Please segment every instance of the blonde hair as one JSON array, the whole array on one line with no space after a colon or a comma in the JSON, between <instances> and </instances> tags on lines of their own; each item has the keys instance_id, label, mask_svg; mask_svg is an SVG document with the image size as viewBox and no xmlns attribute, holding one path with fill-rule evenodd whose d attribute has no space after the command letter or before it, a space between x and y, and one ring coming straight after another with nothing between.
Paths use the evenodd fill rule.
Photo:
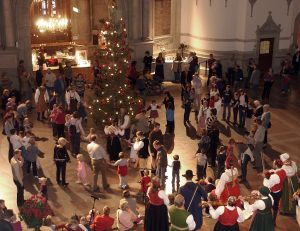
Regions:
<instances>
[{"instance_id":1,"label":"blonde hair","mask_svg":"<svg viewBox=\"0 0 300 231\"><path fill-rule=\"evenodd\" d=\"M67 140L63 137L60 137L57 142L59 145L64 146L67 144Z\"/></svg>"},{"instance_id":2,"label":"blonde hair","mask_svg":"<svg viewBox=\"0 0 300 231\"><path fill-rule=\"evenodd\" d=\"M80 162L84 161L84 157L83 154L77 154L76 158L78 159L76 160L82 161Z\"/></svg>"}]
</instances>

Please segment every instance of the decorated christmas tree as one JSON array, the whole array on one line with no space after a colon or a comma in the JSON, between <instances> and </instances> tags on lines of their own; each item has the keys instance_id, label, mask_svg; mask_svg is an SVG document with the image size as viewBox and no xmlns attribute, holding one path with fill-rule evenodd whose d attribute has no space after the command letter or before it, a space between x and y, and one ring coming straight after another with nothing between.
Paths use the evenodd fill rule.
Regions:
<instances>
[{"instance_id":1,"label":"decorated christmas tree","mask_svg":"<svg viewBox=\"0 0 300 231\"><path fill-rule=\"evenodd\" d=\"M96 124L102 127L112 122L118 115L120 107L126 108L130 116L134 116L140 109L142 105L142 100L138 98L131 86L126 82L126 76L131 60L131 51L126 42L127 34L124 20L118 20L107 19L100 22L103 24L101 32L99 35L101 39L101 45L95 54L95 58L98 62L100 67L99 74L99 78L97 82L97 93L91 105L91 114L93 117Z\"/></svg>"}]
</instances>

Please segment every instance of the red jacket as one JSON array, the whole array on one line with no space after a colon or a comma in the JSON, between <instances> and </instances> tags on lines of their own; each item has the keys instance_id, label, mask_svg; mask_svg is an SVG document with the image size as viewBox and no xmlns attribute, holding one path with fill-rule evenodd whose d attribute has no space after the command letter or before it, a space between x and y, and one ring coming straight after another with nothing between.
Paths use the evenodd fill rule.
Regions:
<instances>
[{"instance_id":1,"label":"red jacket","mask_svg":"<svg viewBox=\"0 0 300 231\"><path fill-rule=\"evenodd\" d=\"M100 215L96 216L93 222L90 226L91 229L96 231L100 231L111 230L114 223L114 218L111 217L107 215Z\"/></svg>"}]
</instances>

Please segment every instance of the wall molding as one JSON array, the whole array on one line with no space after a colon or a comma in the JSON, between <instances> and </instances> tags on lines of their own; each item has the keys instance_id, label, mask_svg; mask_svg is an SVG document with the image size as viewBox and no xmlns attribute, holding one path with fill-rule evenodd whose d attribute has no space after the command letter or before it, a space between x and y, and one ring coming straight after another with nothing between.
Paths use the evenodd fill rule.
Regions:
<instances>
[{"instance_id":1,"label":"wall molding","mask_svg":"<svg viewBox=\"0 0 300 231\"><path fill-rule=\"evenodd\" d=\"M181 33L180 36L183 36L193 38L199 40L211 42L241 42L246 43L255 42L258 40L255 38L251 39L247 39L231 38L218 38L202 37L190 34L191 33ZM290 37L280 37L279 40L289 40L292 38Z\"/></svg>"}]
</instances>

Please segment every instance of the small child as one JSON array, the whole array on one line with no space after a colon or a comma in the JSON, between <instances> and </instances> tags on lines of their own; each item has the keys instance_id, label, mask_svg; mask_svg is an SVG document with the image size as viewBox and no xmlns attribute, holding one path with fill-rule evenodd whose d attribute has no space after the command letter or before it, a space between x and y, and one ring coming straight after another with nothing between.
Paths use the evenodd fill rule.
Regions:
<instances>
[{"instance_id":1,"label":"small child","mask_svg":"<svg viewBox=\"0 0 300 231\"><path fill-rule=\"evenodd\" d=\"M83 183L85 187L86 186L88 185L87 178L86 169L86 165L84 161L84 156L81 154L79 154L76 156L78 165L77 166L77 179L76 183L81 184L79 183Z\"/></svg>"},{"instance_id":2,"label":"small child","mask_svg":"<svg viewBox=\"0 0 300 231\"><path fill-rule=\"evenodd\" d=\"M204 178L206 178L206 172L207 158L206 153L205 155L203 151L199 152L201 153L196 153L197 163L197 180L195 181L198 181Z\"/></svg>"},{"instance_id":3,"label":"small child","mask_svg":"<svg viewBox=\"0 0 300 231\"><path fill-rule=\"evenodd\" d=\"M23 121L23 126L25 134L26 132L30 132L32 135L32 130L33 126L28 117L25 117Z\"/></svg>"},{"instance_id":4,"label":"small child","mask_svg":"<svg viewBox=\"0 0 300 231\"><path fill-rule=\"evenodd\" d=\"M289 90L289 86L290 80L289 75L285 74L283 76L282 82L282 86L281 93L284 94L288 93L290 89Z\"/></svg>"},{"instance_id":5,"label":"small child","mask_svg":"<svg viewBox=\"0 0 300 231\"><path fill-rule=\"evenodd\" d=\"M221 146L218 154L216 158L217 170L217 174L216 178L218 179L222 176L221 175L225 170L226 153L226 148L225 146Z\"/></svg>"},{"instance_id":6,"label":"small child","mask_svg":"<svg viewBox=\"0 0 300 231\"><path fill-rule=\"evenodd\" d=\"M136 141L137 137L135 136L131 138L131 142L128 142L128 146L130 147L130 158L132 163L134 163L134 167L137 168L138 168L138 155L137 153L138 151L134 149L134 144Z\"/></svg>"},{"instance_id":7,"label":"small child","mask_svg":"<svg viewBox=\"0 0 300 231\"><path fill-rule=\"evenodd\" d=\"M85 138L84 136L84 141L89 142L91 142L91 137L94 135L96 135L96 131L95 128L91 127L93 128L90 128L89 133Z\"/></svg>"},{"instance_id":8,"label":"small child","mask_svg":"<svg viewBox=\"0 0 300 231\"><path fill-rule=\"evenodd\" d=\"M214 190L216 189L215 184L214 186L213 179L211 177L207 177L206 181L206 185L203 187L205 191L208 195ZM210 217L209 208L210 207L206 207L205 209L206 217Z\"/></svg>"},{"instance_id":9,"label":"small child","mask_svg":"<svg viewBox=\"0 0 300 231\"><path fill-rule=\"evenodd\" d=\"M173 106L171 102L168 102L167 106L166 115L167 124L166 127L167 127L166 129L166 133L168 133L173 134L174 132L175 123L174 120L174 110Z\"/></svg>"},{"instance_id":10,"label":"small child","mask_svg":"<svg viewBox=\"0 0 300 231\"><path fill-rule=\"evenodd\" d=\"M57 105L55 104L54 103L53 108L51 111L50 116L49 116L52 127L52 135L53 137L57 137L57 128L55 120L57 115Z\"/></svg>"},{"instance_id":11,"label":"small child","mask_svg":"<svg viewBox=\"0 0 300 231\"><path fill-rule=\"evenodd\" d=\"M47 182L47 178L43 177L42 177L40 178L39 179L40 186L39 190L39 194L40 193L42 197L46 198L48 201L48 195Z\"/></svg>"},{"instance_id":12,"label":"small child","mask_svg":"<svg viewBox=\"0 0 300 231\"><path fill-rule=\"evenodd\" d=\"M160 107L156 102L156 100L152 100L152 102L147 109L148 112L150 109L150 118L154 120L152 121L155 122L155 119L159 117L158 110Z\"/></svg>"},{"instance_id":13,"label":"small child","mask_svg":"<svg viewBox=\"0 0 300 231\"><path fill-rule=\"evenodd\" d=\"M27 149L27 156L26 160L27 164L27 174L31 173L30 172L31 164L32 166L33 176L36 178L38 178L37 167L37 160L38 156L41 152L37 146L36 145L35 139L34 137L30 137L29 141L29 145Z\"/></svg>"},{"instance_id":14,"label":"small child","mask_svg":"<svg viewBox=\"0 0 300 231\"><path fill-rule=\"evenodd\" d=\"M112 165L119 167L117 169L117 174L118 172L120 183L119 181L119 186L121 189L125 189L129 187L128 184L127 180L128 170L129 159L126 158L124 153L122 152L119 153L119 158L121 158Z\"/></svg>"},{"instance_id":15,"label":"small child","mask_svg":"<svg viewBox=\"0 0 300 231\"><path fill-rule=\"evenodd\" d=\"M150 174L149 170L145 169L147 170L144 170L144 176L141 177L140 184L141 186L140 191L146 195L149 185L151 182L151 177L148 175Z\"/></svg>"},{"instance_id":16,"label":"small child","mask_svg":"<svg viewBox=\"0 0 300 231\"><path fill-rule=\"evenodd\" d=\"M228 163L230 162L228 161L233 161L231 162L235 163L234 153L234 149L236 142L233 138L230 138L227 148L226 153L226 159L225 164Z\"/></svg>"},{"instance_id":17,"label":"small child","mask_svg":"<svg viewBox=\"0 0 300 231\"><path fill-rule=\"evenodd\" d=\"M173 161L171 165L169 166L172 167L172 190L173 192L177 192L179 191L180 183L180 172L181 164L179 159L179 155L174 155L173 157ZM176 189L175 186L175 180L176 182Z\"/></svg>"},{"instance_id":18,"label":"small child","mask_svg":"<svg viewBox=\"0 0 300 231\"><path fill-rule=\"evenodd\" d=\"M249 161L254 162L254 158L253 154L254 148L253 144L248 144L248 147L245 152L244 152L239 155L239 159L238 161L241 166L241 172L242 174L238 177L242 180L239 181L239 183L243 183L247 181L246 176L247 178L247 166Z\"/></svg>"}]
</instances>

